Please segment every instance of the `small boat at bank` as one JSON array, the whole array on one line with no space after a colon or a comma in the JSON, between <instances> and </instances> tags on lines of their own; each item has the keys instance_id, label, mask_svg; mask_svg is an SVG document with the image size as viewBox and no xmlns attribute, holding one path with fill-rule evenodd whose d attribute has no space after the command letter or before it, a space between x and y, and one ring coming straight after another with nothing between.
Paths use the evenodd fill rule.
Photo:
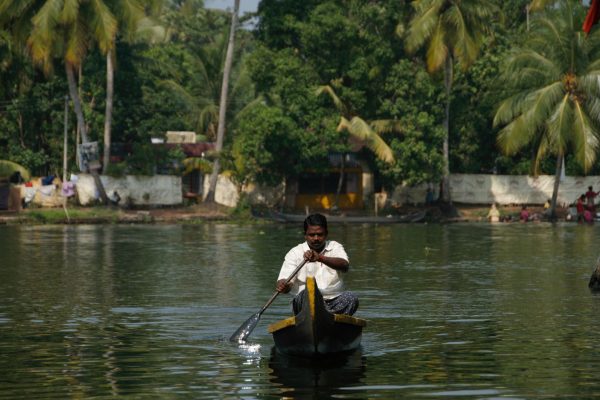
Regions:
<instances>
[{"instance_id":1,"label":"small boat at bank","mask_svg":"<svg viewBox=\"0 0 600 400\"><path fill-rule=\"evenodd\" d=\"M426 211L417 211L404 215L376 216L361 216L339 215L325 215L328 222L337 223L366 223L370 224L411 223L422 222L426 216ZM280 222L303 222L307 215L283 213L272 210L269 213L271 219Z\"/></svg>"},{"instance_id":2,"label":"small boat at bank","mask_svg":"<svg viewBox=\"0 0 600 400\"><path fill-rule=\"evenodd\" d=\"M276 348L280 352L288 355L312 357L340 353L346 353L356 350L360 345L362 334L362 329L367 325L365 320L346 315L329 313L326 309L324 301L314 278L308 277L304 294L304 306L299 314L270 325L267 330L273 335Z\"/></svg>"}]
</instances>

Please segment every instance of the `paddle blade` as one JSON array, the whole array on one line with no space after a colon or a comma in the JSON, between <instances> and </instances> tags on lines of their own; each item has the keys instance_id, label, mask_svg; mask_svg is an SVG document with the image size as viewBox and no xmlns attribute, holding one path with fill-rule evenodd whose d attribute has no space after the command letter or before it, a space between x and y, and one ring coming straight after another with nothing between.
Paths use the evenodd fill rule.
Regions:
<instances>
[{"instance_id":1,"label":"paddle blade","mask_svg":"<svg viewBox=\"0 0 600 400\"><path fill-rule=\"evenodd\" d=\"M261 313L259 312L252 316L243 324L242 324L230 338L230 342L244 342L254 329L257 325L260 319Z\"/></svg>"}]
</instances>

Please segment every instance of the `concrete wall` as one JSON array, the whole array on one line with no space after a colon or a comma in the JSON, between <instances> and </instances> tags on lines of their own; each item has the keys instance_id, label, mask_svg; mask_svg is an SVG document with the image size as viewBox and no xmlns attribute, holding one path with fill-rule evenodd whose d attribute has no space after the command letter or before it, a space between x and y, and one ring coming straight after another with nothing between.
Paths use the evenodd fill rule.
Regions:
<instances>
[{"instance_id":1,"label":"concrete wall","mask_svg":"<svg viewBox=\"0 0 600 400\"><path fill-rule=\"evenodd\" d=\"M107 194L110 197L115 190L121 198L120 204L128 203L137 206L178 205L183 203L181 177L177 176L162 175L148 176L133 176L129 175L124 177L116 178L102 175L101 180ZM92 175L87 174L79 174L76 186L80 205L92 205L99 197Z\"/></svg>"},{"instance_id":2,"label":"concrete wall","mask_svg":"<svg viewBox=\"0 0 600 400\"><path fill-rule=\"evenodd\" d=\"M490 204L494 202L501 204L542 204L552 196L554 181L554 176L543 175L538 177L499 175L461 174L451 174L450 179L451 198L454 202L470 204ZM567 205L576 201L577 197L586 192L588 186L593 186L596 191L600 189L600 176L579 177L575 176L566 176L559 183L558 204ZM424 184L416 187L398 186L391 195L389 201L395 204L419 204L424 203L428 185ZM438 198L439 186L436 184L431 186L434 192L434 198Z\"/></svg>"},{"instance_id":3,"label":"concrete wall","mask_svg":"<svg viewBox=\"0 0 600 400\"><path fill-rule=\"evenodd\" d=\"M511 204L542 204L552 196L554 181L554 176L544 175L536 177L524 176L471 174L451 174L450 179L451 197L454 202L469 204L486 204L497 203L502 205ZM391 193L365 193L365 197L373 196L376 200L380 209L390 204L399 205L407 204L412 205L421 204L425 202L426 191L428 187L432 188L436 200L438 196L439 184L429 184L424 184L412 187L400 185ZM586 191L588 186L593 186L596 191L600 190L600 176L579 177L575 176L565 176L560 183L557 204L566 205L574 203L578 197ZM285 189L282 185L276 188L262 188L251 184L245 191L249 196L251 203L270 205L277 204L282 197ZM235 185L225 176L220 176L216 192L216 201L221 204L232 207L236 205L239 198ZM286 205L294 204L294 188L287 188ZM365 200L365 204L372 204L373 200ZM209 181L207 175L205 182Z\"/></svg>"},{"instance_id":4,"label":"concrete wall","mask_svg":"<svg viewBox=\"0 0 600 400\"><path fill-rule=\"evenodd\" d=\"M470 204L490 204L494 202L501 204L542 204L552 196L554 177L545 175L535 178L526 176L465 174L452 174L450 178L451 196L454 202ZM181 177L177 176L155 175L157 176L128 176L120 178L100 176L109 197L115 190L120 195L122 204L127 201L136 206L179 205L183 203ZM427 183L415 187L399 186L391 193L366 193L367 196L373 196L378 200L379 209L386 205L423 204L425 199ZM564 205L572 203L591 186L600 191L600 176L577 177L569 175L560 181L558 203ZM272 188L265 188L255 185L250 185L243 189L252 204L275 205L282 199L286 188L282 185ZM240 199L237 188L227 176L220 174L214 198L217 203L230 207L235 207ZM92 205L98 197L92 175L80 174L76 185L80 205ZM51 193L46 193L34 188L35 193L34 204L49 207L62 205L61 191L50 186ZM433 190L434 198L438 198L438 183L429 185ZM204 178L204 191L208 190L209 175ZM286 201L293 204L293 199L287 198L291 192L288 187Z\"/></svg>"}]
</instances>

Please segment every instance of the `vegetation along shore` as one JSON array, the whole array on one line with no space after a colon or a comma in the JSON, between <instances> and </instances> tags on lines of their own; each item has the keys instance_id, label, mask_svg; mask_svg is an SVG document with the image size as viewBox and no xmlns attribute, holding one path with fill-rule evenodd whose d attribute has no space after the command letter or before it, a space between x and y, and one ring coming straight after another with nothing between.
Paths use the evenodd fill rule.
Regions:
<instances>
[{"instance_id":1,"label":"vegetation along shore","mask_svg":"<svg viewBox=\"0 0 600 400\"><path fill-rule=\"evenodd\" d=\"M560 214L559 176L599 176L600 99L600 31L588 3L576 0L536 1L531 0L442 2L386 0L261 1L255 13L240 15L240 0L232 0L228 10L208 8L202 0L129 1L95 2L76 0L66 2L5 0L0 3L0 166L17 164L24 177L61 177L65 185L73 174L90 173L101 204L108 206L117 193L104 187L107 178L171 175L182 179L185 198L202 198L212 204L220 177L227 176L235 187L257 186L293 188L298 195L293 208L302 210L319 196L328 195L331 208L362 212L370 194L392 192L400 185L431 187L440 201L451 205L452 174L554 176L549 214ZM157 210L108 210L101 212L74 209L66 219L162 219ZM16 219L59 220L48 211L28 210ZM170 219L187 219L187 210ZM136 198L120 194L123 201Z\"/></svg>"}]
</instances>

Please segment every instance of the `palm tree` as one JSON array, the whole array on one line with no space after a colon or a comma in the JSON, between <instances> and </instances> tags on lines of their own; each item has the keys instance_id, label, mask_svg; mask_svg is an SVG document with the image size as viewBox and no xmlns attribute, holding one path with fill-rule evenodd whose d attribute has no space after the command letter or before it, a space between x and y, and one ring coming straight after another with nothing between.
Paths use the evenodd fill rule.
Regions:
<instances>
[{"instance_id":1,"label":"palm tree","mask_svg":"<svg viewBox=\"0 0 600 400\"><path fill-rule=\"evenodd\" d=\"M449 183L449 133L453 72L455 60L465 70L476 58L487 34L491 33L491 23L500 14L500 10L491 2L486 0L415 0L412 4L415 10L415 14L410 23L406 38L406 46L408 51L413 53L422 47L426 47L426 60L427 68L430 73L443 69L446 98L444 121L444 127L445 135L443 143L444 166L443 171L441 198L444 202L451 202Z\"/></svg>"},{"instance_id":2,"label":"palm tree","mask_svg":"<svg viewBox=\"0 0 600 400\"><path fill-rule=\"evenodd\" d=\"M217 128L217 139L215 149L217 153L217 157L214 162L213 166L213 170L210 176L209 183L209 188L204 198L204 202L214 202L218 175L220 171L220 164L219 153L222 151L225 132L226 117L227 104L228 98L229 82L233 60L233 54L235 42L235 33L238 23L238 16L240 0L235 0L232 15L228 46L224 65L219 106L219 116Z\"/></svg>"},{"instance_id":3,"label":"palm tree","mask_svg":"<svg viewBox=\"0 0 600 400\"><path fill-rule=\"evenodd\" d=\"M334 104L341 114L340 121L337 128L338 132L347 131L355 145L361 146L365 146L371 150L379 160L389 163L394 163L394 158L393 151L383 139L380 135L384 133L400 130L399 122L395 120L376 120L368 122L358 116L352 116L349 110L350 107L340 99L331 85L325 85L317 87L316 96L327 94L332 100ZM333 207L337 207L338 202L344 178L344 155L341 159L340 173L335 199ZM332 81L333 85L337 85L338 81Z\"/></svg>"},{"instance_id":4,"label":"palm tree","mask_svg":"<svg viewBox=\"0 0 600 400\"><path fill-rule=\"evenodd\" d=\"M17 38L25 39L32 60L43 68L46 73L51 73L53 58L59 58L63 60L70 94L76 115L78 128L84 143L89 142L88 134L75 76L75 72L82 63L88 50L94 43L106 54L113 44L117 29L117 22L104 0L87 1L81 0L64 1L60 0L0 0L0 12L2 23L11 28ZM104 204L108 201L105 191L96 169L90 170Z\"/></svg>"},{"instance_id":5,"label":"palm tree","mask_svg":"<svg viewBox=\"0 0 600 400\"><path fill-rule=\"evenodd\" d=\"M110 14L113 15L117 23L116 31L112 39L112 43L106 43L103 51L106 57L106 100L105 111L104 132L103 173L106 174L110 161L110 151L112 139L111 131L114 91L114 81L115 53L116 39L117 33L126 39L131 41L138 37L143 37L149 40L155 39L163 33L156 30L157 26L146 14L146 7L151 10L160 8L162 0L130 0L126 1L118 0L108 0L106 6L108 10L104 9L99 13L110 19Z\"/></svg>"},{"instance_id":6,"label":"palm tree","mask_svg":"<svg viewBox=\"0 0 600 400\"><path fill-rule=\"evenodd\" d=\"M503 69L504 82L509 84L512 95L501 103L494 118L494 126L503 126L498 136L498 143L503 152L509 155L514 154L526 146L533 145L537 147L534 172L538 172L539 162L549 153L556 155L557 159L551 207L551 214L554 218L562 164L565 154L571 150L580 165L586 170L592 166L600 146L599 132L600 120L600 31L595 30L587 38L581 28L585 14L582 6L576 0L562 0L558 7L546 10L533 19L530 33L523 47L514 50Z\"/></svg>"}]
</instances>

